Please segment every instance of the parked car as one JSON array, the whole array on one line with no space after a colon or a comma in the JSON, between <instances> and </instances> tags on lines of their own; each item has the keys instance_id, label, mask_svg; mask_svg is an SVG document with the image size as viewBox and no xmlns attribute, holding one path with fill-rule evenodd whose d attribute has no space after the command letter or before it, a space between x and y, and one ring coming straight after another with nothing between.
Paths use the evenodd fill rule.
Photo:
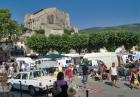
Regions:
<instances>
[{"instance_id":1,"label":"parked car","mask_svg":"<svg viewBox=\"0 0 140 97\"><path fill-rule=\"evenodd\" d=\"M29 91L30 95L36 95L36 92L40 92L52 90L51 89L54 82L52 77L50 76L45 75L45 73L43 71L39 70L32 70L34 71L20 72L18 73L16 77L10 79L9 78L7 82L9 86L10 90L16 89L20 89L20 83L21 81L22 90L26 90Z\"/></svg>"}]
</instances>

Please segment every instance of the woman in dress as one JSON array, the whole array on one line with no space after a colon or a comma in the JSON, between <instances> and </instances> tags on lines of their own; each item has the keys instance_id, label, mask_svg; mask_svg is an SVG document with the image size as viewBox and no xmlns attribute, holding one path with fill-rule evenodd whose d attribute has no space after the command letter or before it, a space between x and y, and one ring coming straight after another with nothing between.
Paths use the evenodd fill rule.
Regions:
<instances>
[{"instance_id":1,"label":"woman in dress","mask_svg":"<svg viewBox=\"0 0 140 97\"><path fill-rule=\"evenodd\" d=\"M72 81L72 78L73 74L72 65L69 65L67 72L68 80L71 84Z\"/></svg>"}]
</instances>

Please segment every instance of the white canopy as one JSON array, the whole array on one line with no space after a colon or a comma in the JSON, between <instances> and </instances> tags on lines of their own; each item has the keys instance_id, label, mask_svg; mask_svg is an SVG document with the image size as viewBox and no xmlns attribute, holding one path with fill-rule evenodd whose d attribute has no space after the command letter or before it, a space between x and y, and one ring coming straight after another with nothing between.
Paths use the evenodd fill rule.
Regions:
<instances>
[{"instance_id":1,"label":"white canopy","mask_svg":"<svg viewBox=\"0 0 140 97\"><path fill-rule=\"evenodd\" d=\"M93 61L98 60L102 60L109 68L111 66L112 62L116 62L114 63L118 64L118 61L117 56L115 52L103 52L101 53L93 53L85 54L84 57L85 58L89 60L93 60L91 61L95 60Z\"/></svg>"}]
</instances>

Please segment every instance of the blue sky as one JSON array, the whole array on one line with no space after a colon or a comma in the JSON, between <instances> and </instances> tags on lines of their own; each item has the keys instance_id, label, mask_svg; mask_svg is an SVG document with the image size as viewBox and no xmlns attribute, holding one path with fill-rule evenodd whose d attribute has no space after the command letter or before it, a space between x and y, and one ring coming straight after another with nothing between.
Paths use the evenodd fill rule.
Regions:
<instances>
[{"instance_id":1,"label":"blue sky","mask_svg":"<svg viewBox=\"0 0 140 97\"><path fill-rule=\"evenodd\" d=\"M78 27L80 29L92 27L99 27L120 25L127 24L136 23L140 23L140 0L0 0L0 8L5 8L9 9L12 13L12 18L18 21L18 23L23 23L25 14L29 13L33 13L43 8L45 8L56 7L69 13L70 15L71 25L74 26Z\"/></svg>"}]
</instances>

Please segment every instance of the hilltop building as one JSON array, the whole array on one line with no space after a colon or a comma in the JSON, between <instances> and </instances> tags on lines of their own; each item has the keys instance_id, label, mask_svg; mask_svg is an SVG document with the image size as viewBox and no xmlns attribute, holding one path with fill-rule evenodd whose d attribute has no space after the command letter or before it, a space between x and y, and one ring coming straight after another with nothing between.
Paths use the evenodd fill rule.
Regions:
<instances>
[{"instance_id":1,"label":"hilltop building","mask_svg":"<svg viewBox=\"0 0 140 97\"><path fill-rule=\"evenodd\" d=\"M31 36L36 34L37 32L37 30L43 30L46 37L47 35L47 38L50 34L57 35L55 34L60 35L64 34L65 29L66 30L70 30L74 31L71 33L78 33L78 29L75 27L71 27L70 22L69 14L63 11L56 8L45 8L47 9L42 9L34 13L28 14L25 15L24 20L24 27L28 30L23 33L19 38L18 42L14 45L16 45L20 47L24 48L27 54L32 52L31 51L31 50L27 48L26 43L26 41L25 43L27 37L31 37Z\"/></svg>"},{"instance_id":2,"label":"hilltop building","mask_svg":"<svg viewBox=\"0 0 140 97\"><path fill-rule=\"evenodd\" d=\"M71 29L72 27L70 25L70 21L69 14L60 10L56 8L48 8L46 9L42 9L32 14L29 14L25 15L25 17L24 21L25 25L24 26L29 29L34 30L43 30L45 31L45 35L48 36L51 34L57 34L62 35L64 33L64 29Z\"/></svg>"}]
</instances>

